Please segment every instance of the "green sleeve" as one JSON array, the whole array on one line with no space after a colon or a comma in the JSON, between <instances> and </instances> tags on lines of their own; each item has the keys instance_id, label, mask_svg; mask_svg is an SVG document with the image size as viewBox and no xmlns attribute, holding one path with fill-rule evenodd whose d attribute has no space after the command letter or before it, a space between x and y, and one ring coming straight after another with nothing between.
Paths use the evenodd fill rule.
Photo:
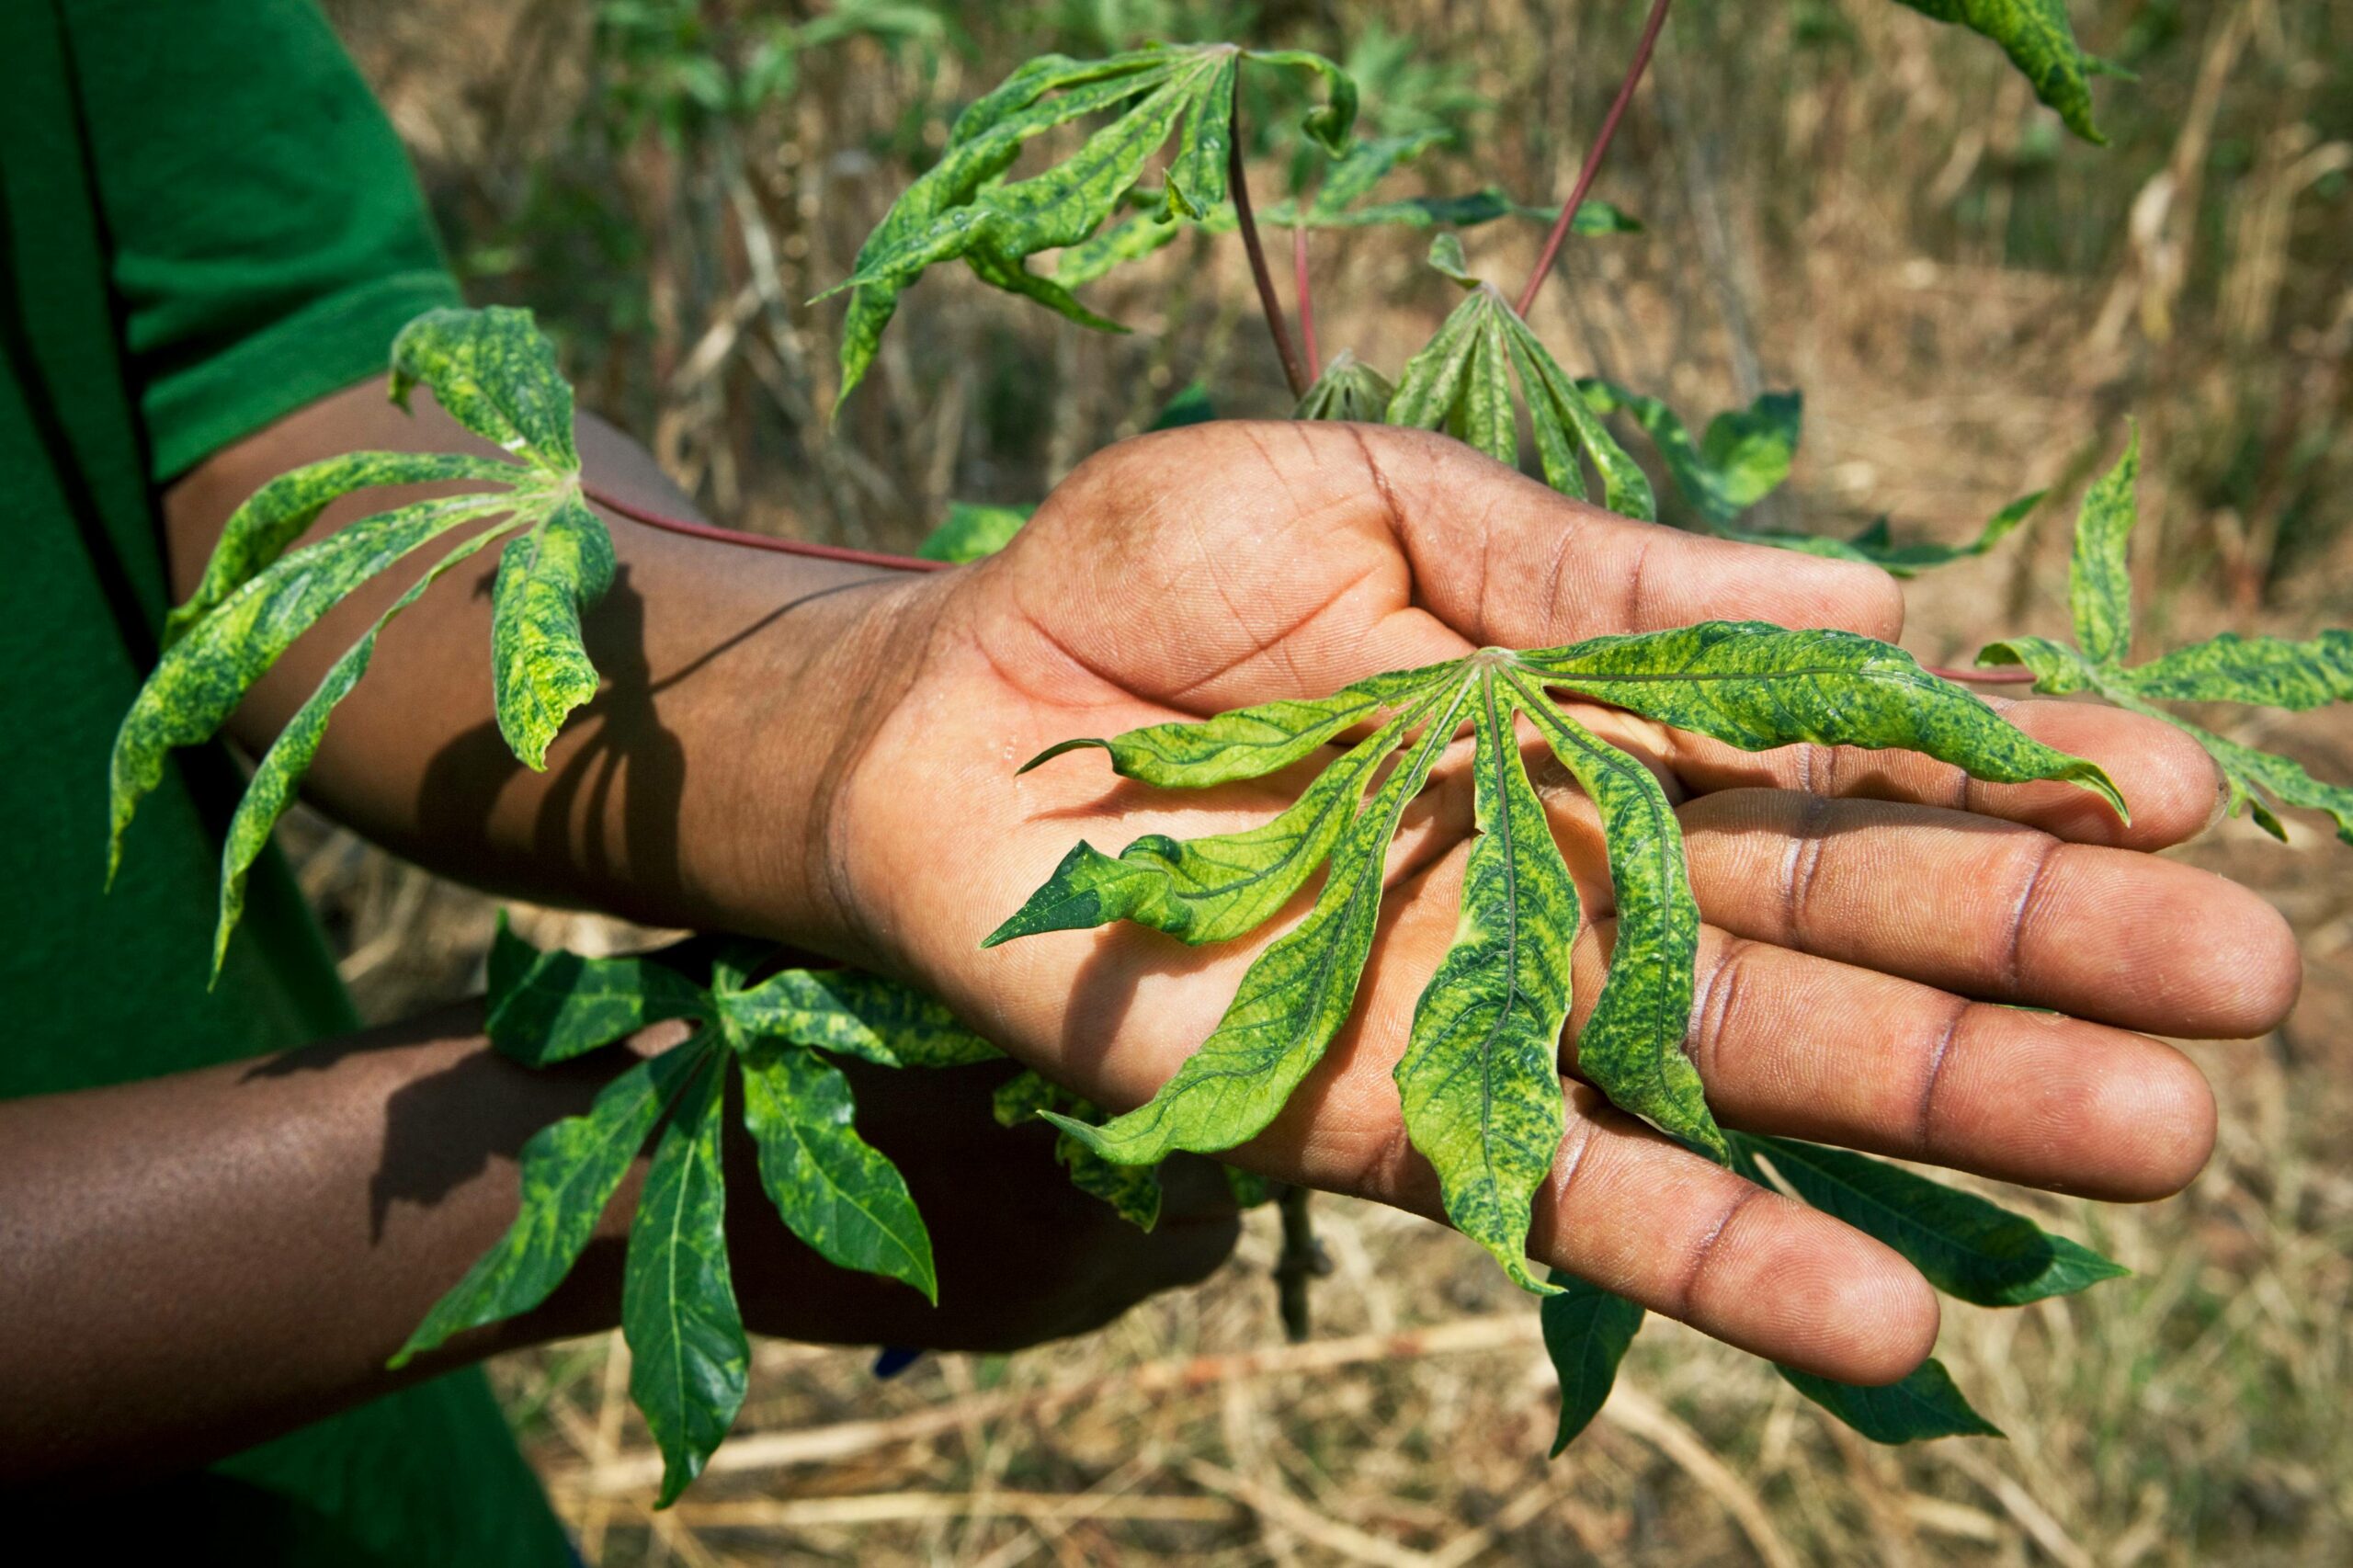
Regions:
<instances>
[{"instance_id":1,"label":"green sleeve","mask_svg":"<svg viewBox=\"0 0 2353 1568\"><path fill-rule=\"evenodd\" d=\"M312 0L64 0L63 6L129 361L155 482L169 481L220 449L312 401L383 369L392 335L415 313L459 299L398 138Z\"/></svg>"}]
</instances>

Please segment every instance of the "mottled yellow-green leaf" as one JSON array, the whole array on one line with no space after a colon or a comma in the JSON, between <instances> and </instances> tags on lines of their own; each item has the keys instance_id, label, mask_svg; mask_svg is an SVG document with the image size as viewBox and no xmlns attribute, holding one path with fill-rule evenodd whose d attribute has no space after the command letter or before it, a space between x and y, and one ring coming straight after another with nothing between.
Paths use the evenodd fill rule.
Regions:
<instances>
[{"instance_id":1,"label":"mottled yellow-green leaf","mask_svg":"<svg viewBox=\"0 0 2353 1568\"><path fill-rule=\"evenodd\" d=\"M1174 722L1141 728L1109 738L1080 738L1060 743L1027 762L1019 771L1027 772L1053 758L1080 748L1096 747L1108 753L1118 774L1161 787L1199 788L1263 777L1310 756L1346 729L1376 717L1382 708L1421 693L1444 675L1436 669L1358 682L1325 699L1281 699L1229 711L1204 721Z\"/></svg>"},{"instance_id":2,"label":"mottled yellow-green leaf","mask_svg":"<svg viewBox=\"0 0 2353 1568\"><path fill-rule=\"evenodd\" d=\"M770 1042L743 1053L744 1120L756 1146L763 1187L792 1233L835 1266L901 1279L937 1303L938 1287L930 1239L904 1178L889 1159L860 1138L854 1127L855 1104L852 1087L841 1072L810 1049Z\"/></svg>"},{"instance_id":3,"label":"mottled yellow-green leaf","mask_svg":"<svg viewBox=\"0 0 2353 1568\"><path fill-rule=\"evenodd\" d=\"M1497 296L1495 304L1506 312L1506 325L1532 423L1538 430L1540 449L1547 454L1547 481L1572 496L1584 494L1581 482L1573 487L1555 477L1551 453L1573 444L1594 466L1603 481L1605 506L1623 516L1650 521L1656 517L1655 501L1646 475L1618 443L1539 338Z\"/></svg>"},{"instance_id":4,"label":"mottled yellow-green leaf","mask_svg":"<svg viewBox=\"0 0 2353 1568\"><path fill-rule=\"evenodd\" d=\"M1379 423L1386 421L1394 389L1377 370L1356 359L1351 352L1344 349L1326 364L1324 369L1294 408L1292 417L1299 420Z\"/></svg>"},{"instance_id":5,"label":"mottled yellow-green leaf","mask_svg":"<svg viewBox=\"0 0 2353 1568\"><path fill-rule=\"evenodd\" d=\"M1227 940L1254 929L1279 912L1311 877L1360 806L1367 782L1432 699L1398 713L1326 769L1278 817L1253 829L1188 840L1151 834L1134 841L1114 860L1081 841L1018 911L983 940L983 948L1049 931L1091 928L1120 920L1149 926L1194 945Z\"/></svg>"},{"instance_id":6,"label":"mottled yellow-green leaf","mask_svg":"<svg viewBox=\"0 0 2353 1568\"><path fill-rule=\"evenodd\" d=\"M1989 781L2064 780L2099 794L2122 812L2125 803L2102 768L2032 740L1966 689L1926 672L1903 650L1854 633L1824 630L1791 630L1763 622L1707 622L1665 631L1602 637L1567 647L1523 653L1520 662L1548 687L1564 687L1676 727L1699 732L1746 750L1765 750L1802 742L1919 751Z\"/></svg>"},{"instance_id":7,"label":"mottled yellow-green leaf","mask_svg":"<svg viewBox=\"0 0 2353 1568\"><path fill-rule=\"evenodd\" d=\"M1518 415L1512 397L1510 380L1510 352L1504 329L1502 312L1492 309L1483 312L1479 327L1481 342L1472 355L1447 423L1448 432L1506 465L1518 466Z\"/></svg>"},{"instance_id":8,"label":"mottled yellow-green leaf","mask_svg":"<svg viewBox=\"0 0 2353 1568\"><path fill-rule=\"evenodd\" d=\"M1056 1131L1055 1157L1069 1172L1074 1187L1109 1204L1123 1219L1148 1233L1156 1227L1162 1199L1159 1165L1120 1165L1100 1156L1071 1132ZM994 1097L993 1112L999 1124L1010 1128L1052 1112L1090 1126L1100 1125L1108 1117L1099 1108L1030 1072L1023 1072L998 1087Z\"/></svg>"},{"instance_id":9,"label":"mottled yellow-green leaf","mask_svg":"<svg viewBox=\"0 0 2353 1568\"><path fill-rule=\"evenodd\" d=\"M1607 1400L1621 1361L1645 1315L1641 1305L1565 1272L1554 1270L1549 1279L1559 1292L1545 1299L1540 1307L1542 1332L1548 1354L1559 1378L1561 1408L1552 1454L1556 1457L1588 1426Z\"/></svg>"},{"instance_id":10,"label":"mottled yellow-green leaf","mask_svg":"<svg viewBox=\"0 0 2353 1568\"><path fill-rule=\"evenodd\" d=\"M2245 638L2227 632L2118 673L2117 677L2143 698L2166 700L2237 702L2301 710L2353 699L2353 631L2331 630L2300 642L2266 636Z\"/></svg>"},{"instance_id":11,"label":"mottled yellow-green leaf","mask_svg":"<svg viewBox=\"0 0 2353 1568\"><path fill-rule=\"evenodd\" d=\"M1405 364L1389 404L1386 419L1390 425L1436 430L1443 428L1459 400L1473 359L1483 343L1483 320L1486 302L1479 293L1466 298L1447 318L1426 346Z\"/></svg>"},{"instance_id":12,"label":"mottled yellow-green leaf","mask_svg":"<svg viewBox=\"0 0 2353 1568\"><path fill-rule=\"evenodd\" d=\"M433 1308L390 1362L393 1368L438 1346L459 1333L531 1311L546 1300L575 1263L680 1079L709 1059L707 1044L693 1040L623 1073L600 1091L587 1114L553 1122L526 1142L520 1153L521 1197L518 1215L502 1237Z\"/></svg>"},{"instance_id":13,"label":"mottled yellow-green leaf","mask_svg":"<svg viewBox=\"0 0 2353 1568\"><path fill-rule=\"evenodd\" d=\"M1228 52L1215 63L1209 85L1192 95L1180 123L1166 176L1166 199L1171 209L1197 220L1213 212L1227 202L1234 94L1239 73L1239 52Z\"/></svg>"},{"instance_id":14,"label":"mottled yellow-green leaf","mask_svg":"<svg viewBox=\"0 0 2353 1568\"><path fill-rule=\"evenodd\" d=\"M506 500L492 495L465 495L416 503L355 522L320 540L291 551L243 584L166 650L142 687L117 734L110 767L109 878L119 862L122 839L139 801L159 782L169 750L208 741L227 720L250 688L289 646L347 593L417 548L466 522L506 509Z\"/></svg>"},{"instance_id":15,"label":"mottled yellow-green leaf","mask_svg":"<svg viewBox=\"0 0 2353 1568\"><path fill-rule=\"evenodd\" d=\"M1245 1142L1274 1118L1302 1077L1314 1065L1348 1016L1377 925L1386 849L1407 802L1419 792L1461 719L1468 687L1457 680L1413 748L1344 832L1333 854L1324 884L1310 914L1252 962L1218 1028L1149 1103L1097 1129L1051 1114L1049 1119L1107 1158L1124 1165L1154 1165L1179 1148L1210 1153Z\"/></svg>"},{"instance_id":16,"label":"mottled yellow-green leaf","mask_svg":"<svg viewBox=\"0 0 2353 1568\"><path fill-rule=\"evenodd\" d=\"M1537 687L1516 673L1509 678L1512 698L1595 804L1602 819L1616 906L1616 936L1602 992L1577 1039L1577 1071L1619 1107L1725 1161L1730 1147L1708 1107L1703 1085L1683 1049L1695 983L1699 913L1690 890L1680 825L1659 781L1640 761L1601 741L1557 708Z\"/></svg>"},{"instance_id":17,"label":"mottled yellow-green leaf","mask_svg":"<svg viewBox=\"0 0 2353 1568\"><path fill-rule=\"evenodd\" d=\"M535 482L537 477L501 460L467 454L358 451L339 454L283 473L257 489L228 519L195 591L165 618L165 642L172 643L251 577L278 560L334 501L362 489L390 485L471 481L502 483Z\"/></svg>"},{"instance_id":18,"label":"mottled yellow-green leaf","mask_svg":"<svg viewBox=\"0 0 2353 1568\"><path fill-rule=\"evenodd\" d=\"M957 1020L943 1003L910 987L862 971L788 969L749 988L736 989L722 980L713 995L719 1021L738 1050L748 1051L767 1041L783 1040L891 1067L946 1067L997 1059L1001 1051Z\"/></svg>"},{"instance_id":19,"label":"mottled yellow-green leaf","mask_svg":"<svg viewBox=\"0 0 2353 1568\"><path fill-rule=\"evenodd\" d=\"M426 312L406 324L394 341L392 357L392 397L404 408L413 387L425 384L446 412L470 431L552 474L574 474L581 465L574 439L574 401L571 389L558 370L552 347L538 331L529 310L492 306L483 310L446 309Z\"/></svg>"},{"instance_id":20,"label":"mottled yellow-green leaf","mask_svg":"<svg viewBox=\"0 0 2353 1568\"><path fill-rule=\"evenodd\" d=\"M531 769L544 771L547 749L569 714L594 697L599 679L583 642L581 617L608 590L617 570L612 543L604 524L576 494L569 494L540 520L506 545L493 595L493 669L495 714L500 732L517 758Z\"/></svg>"},{"instance_id":21,"label":"mottled yellow-green leaf","mask_svg":"<svg viewBox=\"0 0 2353 1568\"><path fill-rule=\"evenodd\" d=\"M1722 526L1779 487L1788 478L1802 435L1802 400L1797 392L1768 392L1746 409L1729 410L1713 416L1699 442L1694 442L1682 420L1660 400L1633 393L1599 378L1582 378L1575 384L1590 409L1603 416L1623 409L1650 436L1679 492L1710 525Z\"/></svg>"},{"instance_id":22,"label":"mottled yellow-green leaf","mask_svg":"<svg viewBox=\"0 0 2353 1568\"><path fill-rule=\"evenodd\" d=\"M2043 103L2058 112L2070 130L2088 142L2106 144L2094 121L2088 77L2111 70L2086 54L2077 43L2063 0L1899 0L1908 7L1940 21L1961 25L1999 44Z\"/></svg>"},{"instance_id":23,"label":"mottled yellow-green leaf","mask_svg":"<svg viewBox=\"0 0 2353 1568\"><path fill-rule=\"evenodd\" d=\"M488 958L485 1031L499 1052L529 1067L544 1067L621 1040L653 1023L672 1018L713 1017L713 1006L708 989L654 954L590 959L561 949L540 950L515 934L502 911Z\"/></svg>"},{"instance_id":24,"label":"mottled yellow-green leaf","mask_svg":"<svg viewBox=\"0 0 2353 1568\"><path fill-rule=\"evenodd\" d=\"M2094 665L2116 665L2129 655L2132 629L2132 595L2128 556L2130 537L2136 517L2135 489L2140 457L2136 427L2119 463L2088 490L2076 520L2070 578L2070 596L2076 645Z\"/></svg>"},{"instance_id":25,"label":"mottled yellow-green leaf","mask_svg":"<svg viewBox=\"0 0 2353 1568\"><path fill-rule=\"evenodd\" d=\"M665 1461L655 1507L667 1507L698 1474L722 1439L742 1403L747 1382L748 1346L731 1281L724 1222L725 1188L721 1153L725 1053L706 1049L686 1068L650 1165L631 1232L625 1259L621 1315L623 1334L631 1353L631 1392Z\"/></svg>"},{"instance_id":26,"label":"mottled yellow-green leaf","mask_svg":"<svg viewBox=\"0 0 2353 1568\"><path fill-rule=\"evenodd\" d=\"M330 713L365 675L381 629L422 595L433 583L501 535L491 529L460 543L423 576L337 660L313 693L291 717L257 764L224 836L213 968L216 977L225 959L230 937L242 915L246 881L252 866L267 846L275 825L290 806L324 738Z\"/></svg>"},{"instance_id":27,"label":"mottled yellow-green leaf","mask_svg":"<svg viewBox=\"0 0 2353 1568\"><path fill-rule=\"evenodd\" d=\"M1524 1290L1551 1293L1527 1268L1526 1247L1532 1196L1549 1174L1565 1127L1558 1051L1570 1004L1570 953L1579 923L1579 899L1522 762L1509 699L1490 668L1480 673L1472 701L1476 835L1467 862L1454 940L1416 1005L1406 1050L1394 1070L1407 1134L1438 1176L1446 1213L1456 1228L1485 1247Z\"/></svg>"}]
</instances>

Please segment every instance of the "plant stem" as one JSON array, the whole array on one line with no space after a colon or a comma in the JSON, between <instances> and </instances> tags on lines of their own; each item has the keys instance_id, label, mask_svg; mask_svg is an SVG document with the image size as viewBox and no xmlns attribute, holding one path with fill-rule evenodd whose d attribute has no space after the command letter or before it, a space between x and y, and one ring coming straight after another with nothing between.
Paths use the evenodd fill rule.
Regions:
<instances>
[{"instance_id":1,"label":"plant stem","mask_svg":"<svg viewBox=\"0 0 2353 1568\"><path fill-rule=\"evenodd\" d=\"M2025 684L2034 682L2038 677L2033 671L2022 667L1954 668L1923 664L1922 668L1926 673L1949 681L1988 684Z\"/></svg>"},{"instance_id":2,"label":"plant stem","mask_svg":"<svg viewBox=\"0 0 2353 1568\"><path fill-rule=\"evenodd\" d=\"M1331 1273L1331 1262L1314 1234L1309 1205L1313 1190L1303 1187L1286 1186L1278 1199L1283 1240L1273 1273L1279 1289L1279 1306L1288 1342L1303 1344L1311 1335L1310 1282Z\"/></svg>"},{"instance_id":3,"label":"plant stem","mask_svg":"<svg viewBox=\"0 0 2353 1568\"><path fill-rule=\"evenodd\" d=\"M1564 202L1531 274L1516 304L1517 312L1525 319L1550 273L1558 253L1592 184L1619 124L1649 62L1668 10L1670 0L1654 0L1634 55L1568 199Z\"/></svg>"},{"instance_id":4,"label":"plant stem","mask_svg":"<svg viewBox=\"0 0 2353 1568\"><path fill-rule=\"evenodd\" d=\"M1321 375L1320 356L1314 322L1308 251L1308 230L1303 219L1292 229L1292 243L1295 288L1306 374L1311 384Z\"/></svg>"},{"instance_id":5,"label":"plant stem","mask_svg":"<svg viewBox=\"0 0 2353 1568\"><path fill-rule=\"evenodd\" d=\"M759 535L669 516L625 501L596 486L583 483L582 494L589 501L633 522L681 535L748 548L829 561L890 569L928 572L945 569L947 562Z\"/></svg>"},{"instance_id":6,"label":"plant stem","mask_svg":"<svg viewBox=\"0 0 2353 1568\"><path fill-rule=\"evenodd\" d=\"M1310 382L1304 376L1270 272L1256 222L1246 182L1242 149L1243 142L1237 98L1229 133L1229 190L1266 320L1294 399L1304 394Z\"/></svg>"}]
</instances>

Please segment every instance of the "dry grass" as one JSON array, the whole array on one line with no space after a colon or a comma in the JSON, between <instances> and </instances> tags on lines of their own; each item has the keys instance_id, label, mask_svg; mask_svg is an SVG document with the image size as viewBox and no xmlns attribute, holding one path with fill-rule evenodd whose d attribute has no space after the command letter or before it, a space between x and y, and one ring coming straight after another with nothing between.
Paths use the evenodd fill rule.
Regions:
<instances>
[{"instance_id":1,"label":"dry grass","mask_svg":"<svg viewBox=\"0 0 2353 1568\"><path fill-rule=\"evenodd\" d=\"M2133 1267L2133 1278L2018 1312L1950 1309L1939 1354L2011 1440L1879 1451L1826 1423L1756 1362L1654 1321L1597 1430L1549 1464L1550 1382L1529 1310L1475 1249L1428 1225L1358 1204L1321 1205L1338 1274L1319 1290L1319 1339L1281 1347L1264 1215L1220 1278L1092 1336L1009 1360L944 1358L878 1384L863 1354L764 1344L740 1432L684 1504L657 1517L616 1340L556 1347L494 1369L529 1447L593 1562L1626 1563L2336 1563L2353 1561L2353 882L2345 851L2306 828L2284 853L2234 823L2183 854L2256 885L2291 917L2305 945L2305 1000L2270 1040L2193 1047L2223 1100L2221 1152L2183 1199L2131 1210L2011 1195ZM2353 286L2346 198L2353 6L2273 1L2073 6L2095 49L2177 28L2142 60L2143 82L2100 89L2116 150L2053 149L1997 57L1875 0L1788 8L1837 24L1819 47L1739 7L1692 0L1602 190L1650 221L1646 235L1578 249L1536 324L1581 360L1700 413L1768 384L1806 389L1809 437L1782 516L1824 527L1891 511L1900 525L1953 538L2026 488L2077 485L2136 412L2153 451L2142 565L2160 639L2347 621ZM350 30L488 291L558 303L576 369L715 508L767 528L904 545L949 495L1025 500L1197 373L1249 412L1279 412L1270 360L1242 314L1237 258L1181 256L1106 291L1136 338L1088 338L949 280L916 291L872 390L829 443L810 415L828 397L830 315L794 306L842 267L903 174L880 153L907 102L960 97L1032 40L980 32L988 69L949 57L936 74L861 45L745 136L742 163L654 137L588 153L563 130L591 84L579 6L515 3L352 10ZM1534 193L1574 161L1624 51L1629 6L1401 0L1355 9L1457 59L1493 105L1490 176ZM490 915L483 902L328 836L307 859L369 1011L395 1011L475 983ZM1913 646L1942 659L1997 631L2063 625L2063 531L2051 528L1915 587ZM1443 306L1408 239L1369 235L1318 249L1324 339L1393 368ZM641 241L604 272L515 250L536 168L584 168ZM2330 777L2353 777L2353 725L2327 715L2257 726ZM1481 233L1472 255L1515 276L1536 236ZM575 917L544 915L540 938L625 940Z\"/></svg>"}]
</instances>

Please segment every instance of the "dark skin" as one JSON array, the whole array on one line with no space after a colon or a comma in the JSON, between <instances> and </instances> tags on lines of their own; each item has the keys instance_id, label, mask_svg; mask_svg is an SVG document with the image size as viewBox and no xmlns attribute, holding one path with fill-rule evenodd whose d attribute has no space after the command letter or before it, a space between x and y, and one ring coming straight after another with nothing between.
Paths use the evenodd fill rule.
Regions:
<instances>
[{"instance_id":1,"label":"dark skin","mask_svg":"<svg viewBox=\"0 0 2353 1568\"><path fill-rule=\"evenodd\" d=\"M340 710L310 782L315 802L405 856L503 892L608 908L653 924L756 933L925 984L1020 1060L1111 1108L1140 1103L1209 1029L1265 937L1192 952L1135 929L1063 933L983 953L977 944L1076 841L1228 831L1279 809L1284 779L1173 799L1120 784L1088 757L1014 778L1014 766L1052 742L1336 687L1488 643L1533 646L1724 616L1896 634L1902 598L1876 571L1678 534L1575 505L1442 437L1374 427L1214 425L1121 444L1081 466L1000 558L922 579L756 553L612 523L625 576L586 631L608 686L534 776L508 757L490 726L487 592L449 582L390 629L369 677ZM2177 1191L2211 1151L2213 1102L2195 1067L2152 1034L2237 1038L2270 1028L2294 1001L2298 954L2277 913L2225 881L2144 854L2200 832L2219 798L2205 754L2165 725L2077 704L2029 700L2006 711L2036 737L2104 764L2135 809L2130 826L2062 786L1981 787L1922 758L1799 747L1753 757L1596 709L1579 717L1649 762L1679 804L1704 920L1690 1049L1722 1119L2125 1201ZM1 1216L41 1213L53 1264L1 1282L0 1386L50 1391L0 1415L0 1453L22 1467L28 1435L85 1427L93 1403L123 1426L85 1440L90 1460L191 1430L244 1435L382 1387L380 1359L511 1212L513 1171L505 1157L407 1215L419 1253L388 1260L363 1221L394 1098L480 1047L447 1038L341 1102L283 1101L220 1132L226 1108L153 1085L189 1232L231 1234L254 1196L230 1177L295 1129L347 1125L318 1174L269 1199L313 1244L266 1269L165 1268L140 1244L99 1245L158 1184L105 1178L122 1157L119 1119L57 1111L82 1095L1 1109ZM1851 1382L1893 1381L1930 1351L1938 1313L1927 1282L1880 1243L1688 1154L1572 1084L1568 1136L1536 1207L1529 1251L1733 1343ZM1391 1074L1413 1006L1449 939L1471 813L1459 756L1408 817L1356 1017L1276 1122L1229 1157L1265 1174L1436 1214L1436 1181L1402 1136ZM334 396L213 459L167 497L168 554L183 592L232 506L267 476L335 450L473 445L431 409L407 420L369 386ZM396 572L299 643L238 714L236 737L261 745L408 576ZM1608 887L1588 808L1553 775L1538 777L1590 919L1575 948L1578 1020L1591 1008L1608 944ZM584 421L590 478L631 498L676 506L635 448ZM107 1294L170 1278L206 1342L108 1313ZM521 1139L556 1090L491 1062L481 1111ZM1091 1300L1124 1301L1209 1265L1180 1239ZM926 1209L935 1236L1045 1228L994 1200L968 1218ZM309 1278L397 1279L363 1332L343 1290L303 1291ZM322 1091L337 1074L230 1075L219 1096ZM1119 1268L1110 1230L1061 1235L1070 1269ZM12 1128L68 1120L35 1184ZM290 1331L341 1344L299 1377L280 1352ZM1015 1338L1067 1328L1071 1308L1020 1309ZM954 1187L989 1192L999 1169L978 1143ZM608 1282L588 1323L522 1326L518 1336L611 1321ZM142 1344L136 1376L93 1321ZM943 1278L943 1316L984 1308ZM77 1381L26 1376L42 1360L71 1362ZM945 1080L898 1074L927 1104Z\"/></svg>"}]
</instances>

